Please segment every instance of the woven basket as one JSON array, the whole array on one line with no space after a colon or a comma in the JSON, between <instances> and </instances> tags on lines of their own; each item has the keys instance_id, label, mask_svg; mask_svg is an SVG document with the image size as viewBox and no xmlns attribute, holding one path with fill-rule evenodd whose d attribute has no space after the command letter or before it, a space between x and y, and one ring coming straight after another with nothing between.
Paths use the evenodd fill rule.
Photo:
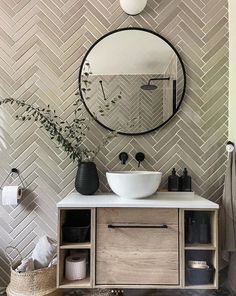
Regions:
<instances>
[{"instance_id":1,"label":"woven basket","mask_svg":"<svg viewBox=\"0 0 236 296\"><path fill-rule=\"evenodd\" d=\"M33 296L31 295L38 296L53 296L62 295L61 291L56 288L56 266L41 269L29 272L18 273L13 270L17 267L17 263L15 266L11 267L11 280L9 285L6 291L8 296Z\"/></svg>"},{"instance_id":2,"label":"woven basket","mask_svg":"<svg viewBox=\"0 0 236 296\"><path fill-rule=\"evenodd\" d=\"M56 288L56 266L49 267L28 272L23 272L21 273L15 272L15 268L19 265L21 260L14 264L10 260L11 268L11 279L6 291L8 296L57 296L62 295L62 291Z\"/></svg>"}]
</instances>

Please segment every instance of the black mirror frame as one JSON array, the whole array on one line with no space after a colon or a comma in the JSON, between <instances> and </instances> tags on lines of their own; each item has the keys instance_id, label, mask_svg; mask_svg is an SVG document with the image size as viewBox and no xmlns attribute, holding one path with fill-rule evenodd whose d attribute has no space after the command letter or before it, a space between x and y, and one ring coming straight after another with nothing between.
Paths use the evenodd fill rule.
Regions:
<instances>
[{"instance_id":1,"label":"black mirror frame","mask_svg":"<svg viewBox=\"0 0 236 296\"><path fill-rule=\"evenodd\" d=\"M177 113L182 103L186 90L186 72L184 64L178 52L172 44L165 38L159 34L151 30L143 28L136 27L132 27L130 28L123 28L112 31L104 35L100 38L89 48L84 57L81 64L78 77L79 93L80 95L85 108L92 118L100 125L106 129L110 130L111 131L115 131L102 123L96 118L94 116L89 109L84 99L82 90L81 89L81 79L83 68L83 66L90 52L96 45L98 43L105 38L110 35L121 31L134 30L138 30L147 32L152 34L160 38L164 41L173 49L177 56L179 60L182 67L184 79L184 85L182 94L181 99L178 106L175 110L175 111L165 122L153 129L143 132L135 133L131 133L119 132L117 133L121 135L132 136L136 136L145 134L153 132L159 129L168 123Z\"/></svg>"}]
</instances>

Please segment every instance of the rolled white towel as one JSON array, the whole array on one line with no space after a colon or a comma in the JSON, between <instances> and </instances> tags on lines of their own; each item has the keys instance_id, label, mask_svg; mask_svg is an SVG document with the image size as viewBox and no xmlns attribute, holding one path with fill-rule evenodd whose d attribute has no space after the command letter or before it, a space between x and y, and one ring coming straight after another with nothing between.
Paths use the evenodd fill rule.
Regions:
<instances>
[{"instance_id":1,"label":"rolled white towel","mask_svg":"<svg viewBox=\"0 0 236 296\"><path fill-rule=\"evenodd\" d=\"M33 271L34 269L34 262L32 258L24 258L21 262L21 264L14 270L19 273L24 272Z\"/></svg>"}]
</instances>

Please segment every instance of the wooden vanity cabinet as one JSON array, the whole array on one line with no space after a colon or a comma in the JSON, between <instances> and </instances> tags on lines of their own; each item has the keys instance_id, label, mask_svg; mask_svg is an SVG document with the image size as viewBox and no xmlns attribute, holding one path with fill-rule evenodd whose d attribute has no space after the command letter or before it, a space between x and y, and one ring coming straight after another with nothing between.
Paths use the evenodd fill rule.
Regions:
<instances>
[{"instance_id":1,"label":"wooden vanity cabinet","mask_svg":"<svg viewBox=\"0 0 236 296\"><path fill-rule=\"evenodd\" d=\"M218 289L218 205L198 196L188 197L190 201L184 197L177 196L177 202L174 195L169 194L165 196L160 194L157 199L137 200L133 201L138 207L133 205L129 200L125 201L128 206L120 205L120 200L115 196L103 196L99 204L98 196L91 197L87 196L81 197L77 194L73 194L64 199L59 205L58 215L59 219L58 228L58 257L57 286L64 289L69 288L124 288L144 289L148 288L161 289ZM63 236L63 225L65 225L66 217L71 216L71 210L73 215L81 221L84 214L90 221L89 232L85 242L65 242ZM65 277L65 261L67 256L82 252L87 254L87 276L84 280L68 281ZM202 217L209 222L208 233L206 237L206 225L201 225L205 231L205 242L201 232L200 239L191 239L188 234L190 217ZM190 271L190 260L199 261L206 261L213 271L211 281L196 282L198 271ZM176 207L177 204L183 207Z\"/></svg>"},{"instance_id":2,"label":"wooden vanity cabinet","mask_svg":"<svg viewBox=\"0 0 236 296\"><path fill-rule=\"evenodd\" d=\"M130 209L108 208L97 209L96 251L96 284L109 285L179 285L179 256L178 233L178 209Z\"/></svg>"}]
</instances>

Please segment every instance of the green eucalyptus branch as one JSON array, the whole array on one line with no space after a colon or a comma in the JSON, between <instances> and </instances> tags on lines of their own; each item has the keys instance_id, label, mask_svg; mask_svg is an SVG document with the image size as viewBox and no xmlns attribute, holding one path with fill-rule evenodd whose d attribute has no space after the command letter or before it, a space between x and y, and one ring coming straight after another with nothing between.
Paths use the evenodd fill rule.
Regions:
<instances>
[{"instance_id":1,"label":"green eucalyptus branch","mask_svg":"<svg viewBox=\"0 0 236 296\"><path fill-rule=\"evenodd\" d=\"M15 99L10 97L6 98L0 99L0 105L7 104L11 105L15 104L20 107L25 109L21 115L16 115L16 119L24 121L33 120L40 124L40 128L44 128L49 134L51 139L56 141L63 149L69 156L73 161L78 160L79 163L85 158L89 160L93 160L96 155L98 154L102 147L106 145L117 133L108 133L103 139L100 145L94 150L90 150L86 148L81 149L81 145L85 136L85 131L90 129L89 124L92 119L80 118L75 117L71 125L62 119L57 115L55 110L50 110L50 105L45 108L34 107L34 106L27 103L23 100Z\"/></svg>"},{"instance_id":2,"label":"green eucalyptus branch","mask_svg":"<svg viewBox=\"0 0 236 296\"><path fill-rule=\"evenodd\" d=\"M55 110L51 110L49 105L45 108L36 107L27 103L23 100L11 98L12 97L0 99L0 105L7 104L15 104L19 107L24 109L21 115L16 115L16 119L24 121L33 120L40 124L40 128L44 128L49 134L51 139L57 142L59 147L61 147L69 156L73 161L78 160L79 163L85 158L90 160L97 156L102 147L106 145L111 139L117 135L117 132L112 132L103 137L102 141L95 150L90 150L85 147L82 148L82 144L87 131L90 129L90 124L93 119L91 116L85 118L81 117L81 112L82 110L81 105L84 99L79 96L78 97L73 105L75 106L73 122L69 123L57 115ZM91 82L88 76L92 74L90 64L86 61L82 79L82 91L86 100L90 99L88 93L91 89ZM121 94L118 97L113 99L110 103L113 107L120 98L121 100ZM110 111L107 105L105 111Z\"/></svg>"},{"instance_id":3,"label":"green eucalyptus branch","mask_svg":"<svg viewBox=\"0 0 236 296\"><path fill-rule=\"evenodd\" d=\"M81 151L78 145L74 146L67 138L63 133L63 127L60 125L65 125L64 130L65 131L69 130L69 126L66 122L62 121L60 117L56 115L55 111L52 112L49 108L50 107L48 104L48 109L43 108L35 107L29 104L22 100L11 98L0 99L0 105L9 104L13 105L15 103L17 106L26 108L23 114L19 116L17 114L16 118L24 121L34 119L35 122L39 122L41 124L40 128L44 127L49 134L51 139L55 139L58 143L64 150L73 160L78 159L78 161L81 161ZM66 133L70 136L70 131ZM28 113L29 114L25 114L25 112ZM79 139L76 141L79 142ZM60 122L59 124L58 119Z\"/></svg>"},{"instance_id":4,"label":"green eucalyptus branch","mask_svg":"<svg viewBox=\"0 0 236 296\"><path fill-rule=\"evenodd\" d=\"M85 100L89 100L90 98L87 93L91 91L91 86L92 82L89 80L89 76L92 74L91 67L89 62L86 62L83 68L83 71L81 83L81 91L85 99ZM78 97L74 104L75 106L79 106L81 102L83 102L84 99L82 98L81 97L79 91L75 94L79 96ZM78 108L76 111L77 112Z\"/></svg>"}]
</instances>

